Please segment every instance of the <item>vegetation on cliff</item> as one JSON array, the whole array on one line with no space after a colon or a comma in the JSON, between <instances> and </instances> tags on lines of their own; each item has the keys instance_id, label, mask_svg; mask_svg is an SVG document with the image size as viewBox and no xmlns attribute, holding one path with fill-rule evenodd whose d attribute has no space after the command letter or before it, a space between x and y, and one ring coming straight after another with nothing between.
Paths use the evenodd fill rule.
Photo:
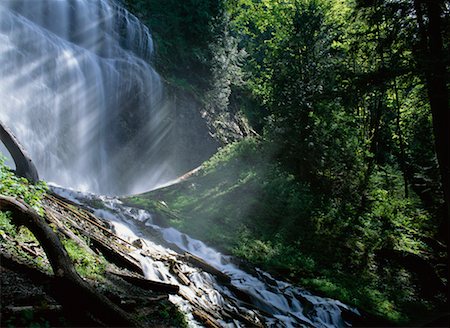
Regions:
<instances>
[{"instance_id":1,"label":"vegetation on cliff","mask_svg":"<svg viewBox=\"0 0 450 328\"><path fill-rule=\"evenodd\" d=\"M370 313L374 324L385 325L383 319L402 324L411 323L420 324L431 318L433 313L442 305L444 289L440 279L434 275L424 276L424 272L433 272L433 265L439 259L435 256L445 256L445 248L441 246L440 252L434 253L427 241L433 238L434 228L429 213L420 206L420 201L417 197L403 198L401 177L393 178L397 173L392 168L371 177L368 201L370 205L362 211L348 203L345 208L336 207L342 200L334 198L324 198L322 194L309 186L296 180L294 176L273 161L273 151L266 142L256 139L246 139L224 148L203 165L202 169L193 176L178 184L127 199L132 204L156 211L162 221L219 248L224 252L244 259L255 265L329 297L336 298ZM393 253L408 256L409 263L396 259Z\"/></svg>"}]
</instances>

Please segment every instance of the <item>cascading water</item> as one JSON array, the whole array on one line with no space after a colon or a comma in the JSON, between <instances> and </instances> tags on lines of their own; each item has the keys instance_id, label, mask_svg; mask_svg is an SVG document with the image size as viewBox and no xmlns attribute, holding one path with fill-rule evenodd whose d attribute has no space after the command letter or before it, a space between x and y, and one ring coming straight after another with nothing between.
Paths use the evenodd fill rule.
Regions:
<instances>
[{"instance_id":1,"label":"cascading water","mask_svg":"<svg viewBox=\"0 0 450 328\"><path fill-rule=\"evenodd\" d=\"M172 179L175 175L171 166L171 153L165 147L170 131L161 80L150 64L153 50L152 38L148 30L132 15L111 0L0 0L0 118L14 133L30 154L42 178L62 186L105 194L124 194L143 191ZM157 232L164 243L175 245L178 250L190 252L224 273L230 278L230 283L222 284L212 275L186 263L178 263L190 281L188 285L181 285L164 262L138 253L134 254L140 261L147 277L180 285L181 296L170 296L186 312L191 326L198 325L192 315L192 302L229 315L219 322L225 327L241 327L247 324L237 319L242 314L273 327L340 327L348 325L341 313L355 311L337 301L315 296L304 290L274 279L268 274L257 270L251 275L234 265L232 259L172 228L162 228L154 224L149 213L124 206L116 198L95 198L102 201L106 209L96 209L95 213L111 223L122 238L143 240L145 247L176 261L176 253L171 249L155 244L151 237ZM57 192L81 202L97 196L55 189Z\"/></svg>"},{"instance_id":2,"label":"cascading water","mask_svg":"<svg viewBox=\"0 0 450 328\"><path fill-rule=\"evenodd\" d=\"M165 146L170 129L165 108L161 79L149 63L153 53L153 43L148 29L135 17L111 0L41 0L37 1L17 0L1 0L0 5L0 97L1 101L0 118L14 133L33 159L42 178L63 186L105 194L125 194L148 190L175 177L170 167L170 155Z\"/></svg>"},{"instance_id":3,"label":"cascading water","mask_svg":"<svg viewBox=\"0 0 450 328\"><path fill-rule=\"evenodd\" d=\"M240 314L253 318L254 322L260 322L263 326L274 327L346 327L352 325L342 317L344 312L354 317L359 315L358 311L338 301L327 298L316 296L305 290L273 278L267 273L257 269L251 274L237 267L233 258L222 254L198 240L192 238L173 228L163 228L153 223L151 212L126 206L116 198L95 195L54 188L55 192L77 203L86 205L95 204L101 208L93 208L94 214L110 223L118 236L131 242L140 240L144 250L135 252L134 256L141 262L146 278L180 286L180 296L171 296L171 301L178 305L187 315L191 327L199 326L192 315L193 302L213 311ZM230 284L222 283L212 275L186 263L179 264L191 283L187 285L180 283L170 269L171 264L158 260L158 257L176 259L176 251L193 254L230 278ZM222 317L219 321L223 327L246 327L249 323ZM158 256L151 257L141 255L149 250Z\"/></svg>"}]
</instances>

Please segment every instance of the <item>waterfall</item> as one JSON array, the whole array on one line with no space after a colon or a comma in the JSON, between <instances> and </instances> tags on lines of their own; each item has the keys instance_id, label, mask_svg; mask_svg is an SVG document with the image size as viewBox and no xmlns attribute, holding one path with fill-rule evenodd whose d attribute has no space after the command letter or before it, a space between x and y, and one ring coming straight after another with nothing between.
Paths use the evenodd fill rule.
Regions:
<instances>
[{"instance_id":1,"label":"waterfall","mask_svg":"<svg viewBox=\"0 0 450 328\"><path fill-rule=\"evenodd\" d=\"M171 123L160 77L150 64L153 56L153 44L150 32L139 20L112 0L0 0L0 119L11 129L35 162L41 178L58 185L82 191L113 195L134 193L148 190L175 177L175 158L188 158L173 155L166 147L171 137ZM111 223L121 238L137 239L166 256L176 258L175 250L152 243L151 237L157 232L166 243L176 246L180 251L192 253L229 277L231 283L223 286L210 274L187 264L181 265L189 279L189 286L180 285L180 289L198 303L214 309L222 308L231 313L260 318L270 327L344 327L348 325L342 314L356 311L337 301L313 295L305 290L275 279L268 274L259 270L253 276L234 265L231 258L172 228L162 228L153 223L151 213L127 207L114 197L101 197L54 188L57 192L80 202L92 199L101 201L105 209L93 209L95 214ZM147 277L177 284L176 278L162 262L136 253ZM192 304L178 296L171 296L172 300L188 315L190 326L199 326L192 314ZM244 327L245 323L230 319L221 323L225 327ZM239 294L247 294L247 300L240 299Z\"/></svg>"},{"instance_id":2,"label":"waterfall","mask_svg":"<svg viewBox=\"0 0 450 328\"><path fill-rule=\"evenodd\" d=\"M150 64L153 56L153 41L148 28L141 24L137 18L111 0L1 0L0 5L0 120L10 128L26 149L35 163L42 179L67 187L104 194L127 194L148 190L173 178L174 174L170 166L170 153L164 147L171 130L160 76Z\"/></svg>"}]
</instances>

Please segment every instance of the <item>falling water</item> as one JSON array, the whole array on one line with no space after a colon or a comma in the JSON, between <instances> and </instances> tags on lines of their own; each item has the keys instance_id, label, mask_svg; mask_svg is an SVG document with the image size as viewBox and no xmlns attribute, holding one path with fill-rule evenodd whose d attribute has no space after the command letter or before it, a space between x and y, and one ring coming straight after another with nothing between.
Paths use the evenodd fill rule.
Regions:
<instances>
[{"instance_id":1,"label":"falling water","mask_svg":"<svg viewBox=\"0 0 450 328\"><path fill-rule=\"evenodd\" d=\"M173 177L169 152L164 148L170 129L165 108L161 79L150 64L153 52L151 33L136 18L111 0L41 0L37 1L17 0L0 0L0 118L15 134L31 155L42 178L63 186L105 194L124 194L146 190ZM189 286L180 285L180 289L198 302L213 309L219 308L236 313L242 312L260 319L268 326L281 327L340 327L348 325L341 312L354 311L340 302L316 296L304 290L274 279L268 274L257 270L252 275L235 266L231 258L172 228L162 228L152 223L151 213L126 207L116 199L102 197L107 210L96 210L96 214L111 222L119 235L130 240L141 239L146 245L169 257L174 255L174 251L154 243L151 237L156 231L166 243L174 244L180 250L192 253L229 276L231 281L228 286L221 284L211 275L187 264L182 266L191 281ZM172 283L178 282L163 262L136 254L143 266L146 277ZM198 325L190 312L191 304L177 295L170 298L188 314L191 326ZM68 193L58 188L60 193L82 200L96 196L79 193ZM233 327L246 325L236 321L222 322L223 326ZM239 290L248 296L244 302L235 292Z\"/></svg>"},{"instance_id":2,"label":"falling water","mask_svg":"<svg viewBox=\"0 0 450 328\"><path fill-rule=\"evenodd\" d=\"M150 32L131 14L111 0L41 0L37 1L17 0L1 0L0 5L0 118L14 133L33 159L42 178L63 186L105 194L124 194L147 190L174 177L169 164L169 154L164 145L170 129L165 108L161 79L150 64L153 53L153 44Z\"/></svg>"}]
</instances>

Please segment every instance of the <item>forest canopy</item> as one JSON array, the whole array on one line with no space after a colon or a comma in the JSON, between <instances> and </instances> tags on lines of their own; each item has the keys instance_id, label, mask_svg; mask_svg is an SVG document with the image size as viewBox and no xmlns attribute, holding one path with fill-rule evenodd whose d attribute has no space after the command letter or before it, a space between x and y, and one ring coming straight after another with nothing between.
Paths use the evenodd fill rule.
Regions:
<instances>
[{"instance_id":1,"label":"forest canopy","mask_svg":"<svg viewBox=\"0 0 450 328\"><path fill-rule=\"evenodd\" d=\"M289 272L292 278L394 322L417 322L426 313L433 313L445 303L448 268L447 264L449 183L448 74L449 52L449 5L448 1L404 0L260 0L150 1L126 0L129 7L149 25L157 39L157 64L170 84L198 95L204 104L222 102L225 93L225 108L243 113L255 131L255 135L223 149L207 163L195 182L197 188L162 192L159 196L188 219L173 223L257 264L279 272ZM200 96L211 89L222 89L222 98ZM226 228L240 226L240 235L233 238ZM203 233L200 226L217 227L219 233ZM232 201L237 207L225 206Z\"/></svg>"}]
</instances>

